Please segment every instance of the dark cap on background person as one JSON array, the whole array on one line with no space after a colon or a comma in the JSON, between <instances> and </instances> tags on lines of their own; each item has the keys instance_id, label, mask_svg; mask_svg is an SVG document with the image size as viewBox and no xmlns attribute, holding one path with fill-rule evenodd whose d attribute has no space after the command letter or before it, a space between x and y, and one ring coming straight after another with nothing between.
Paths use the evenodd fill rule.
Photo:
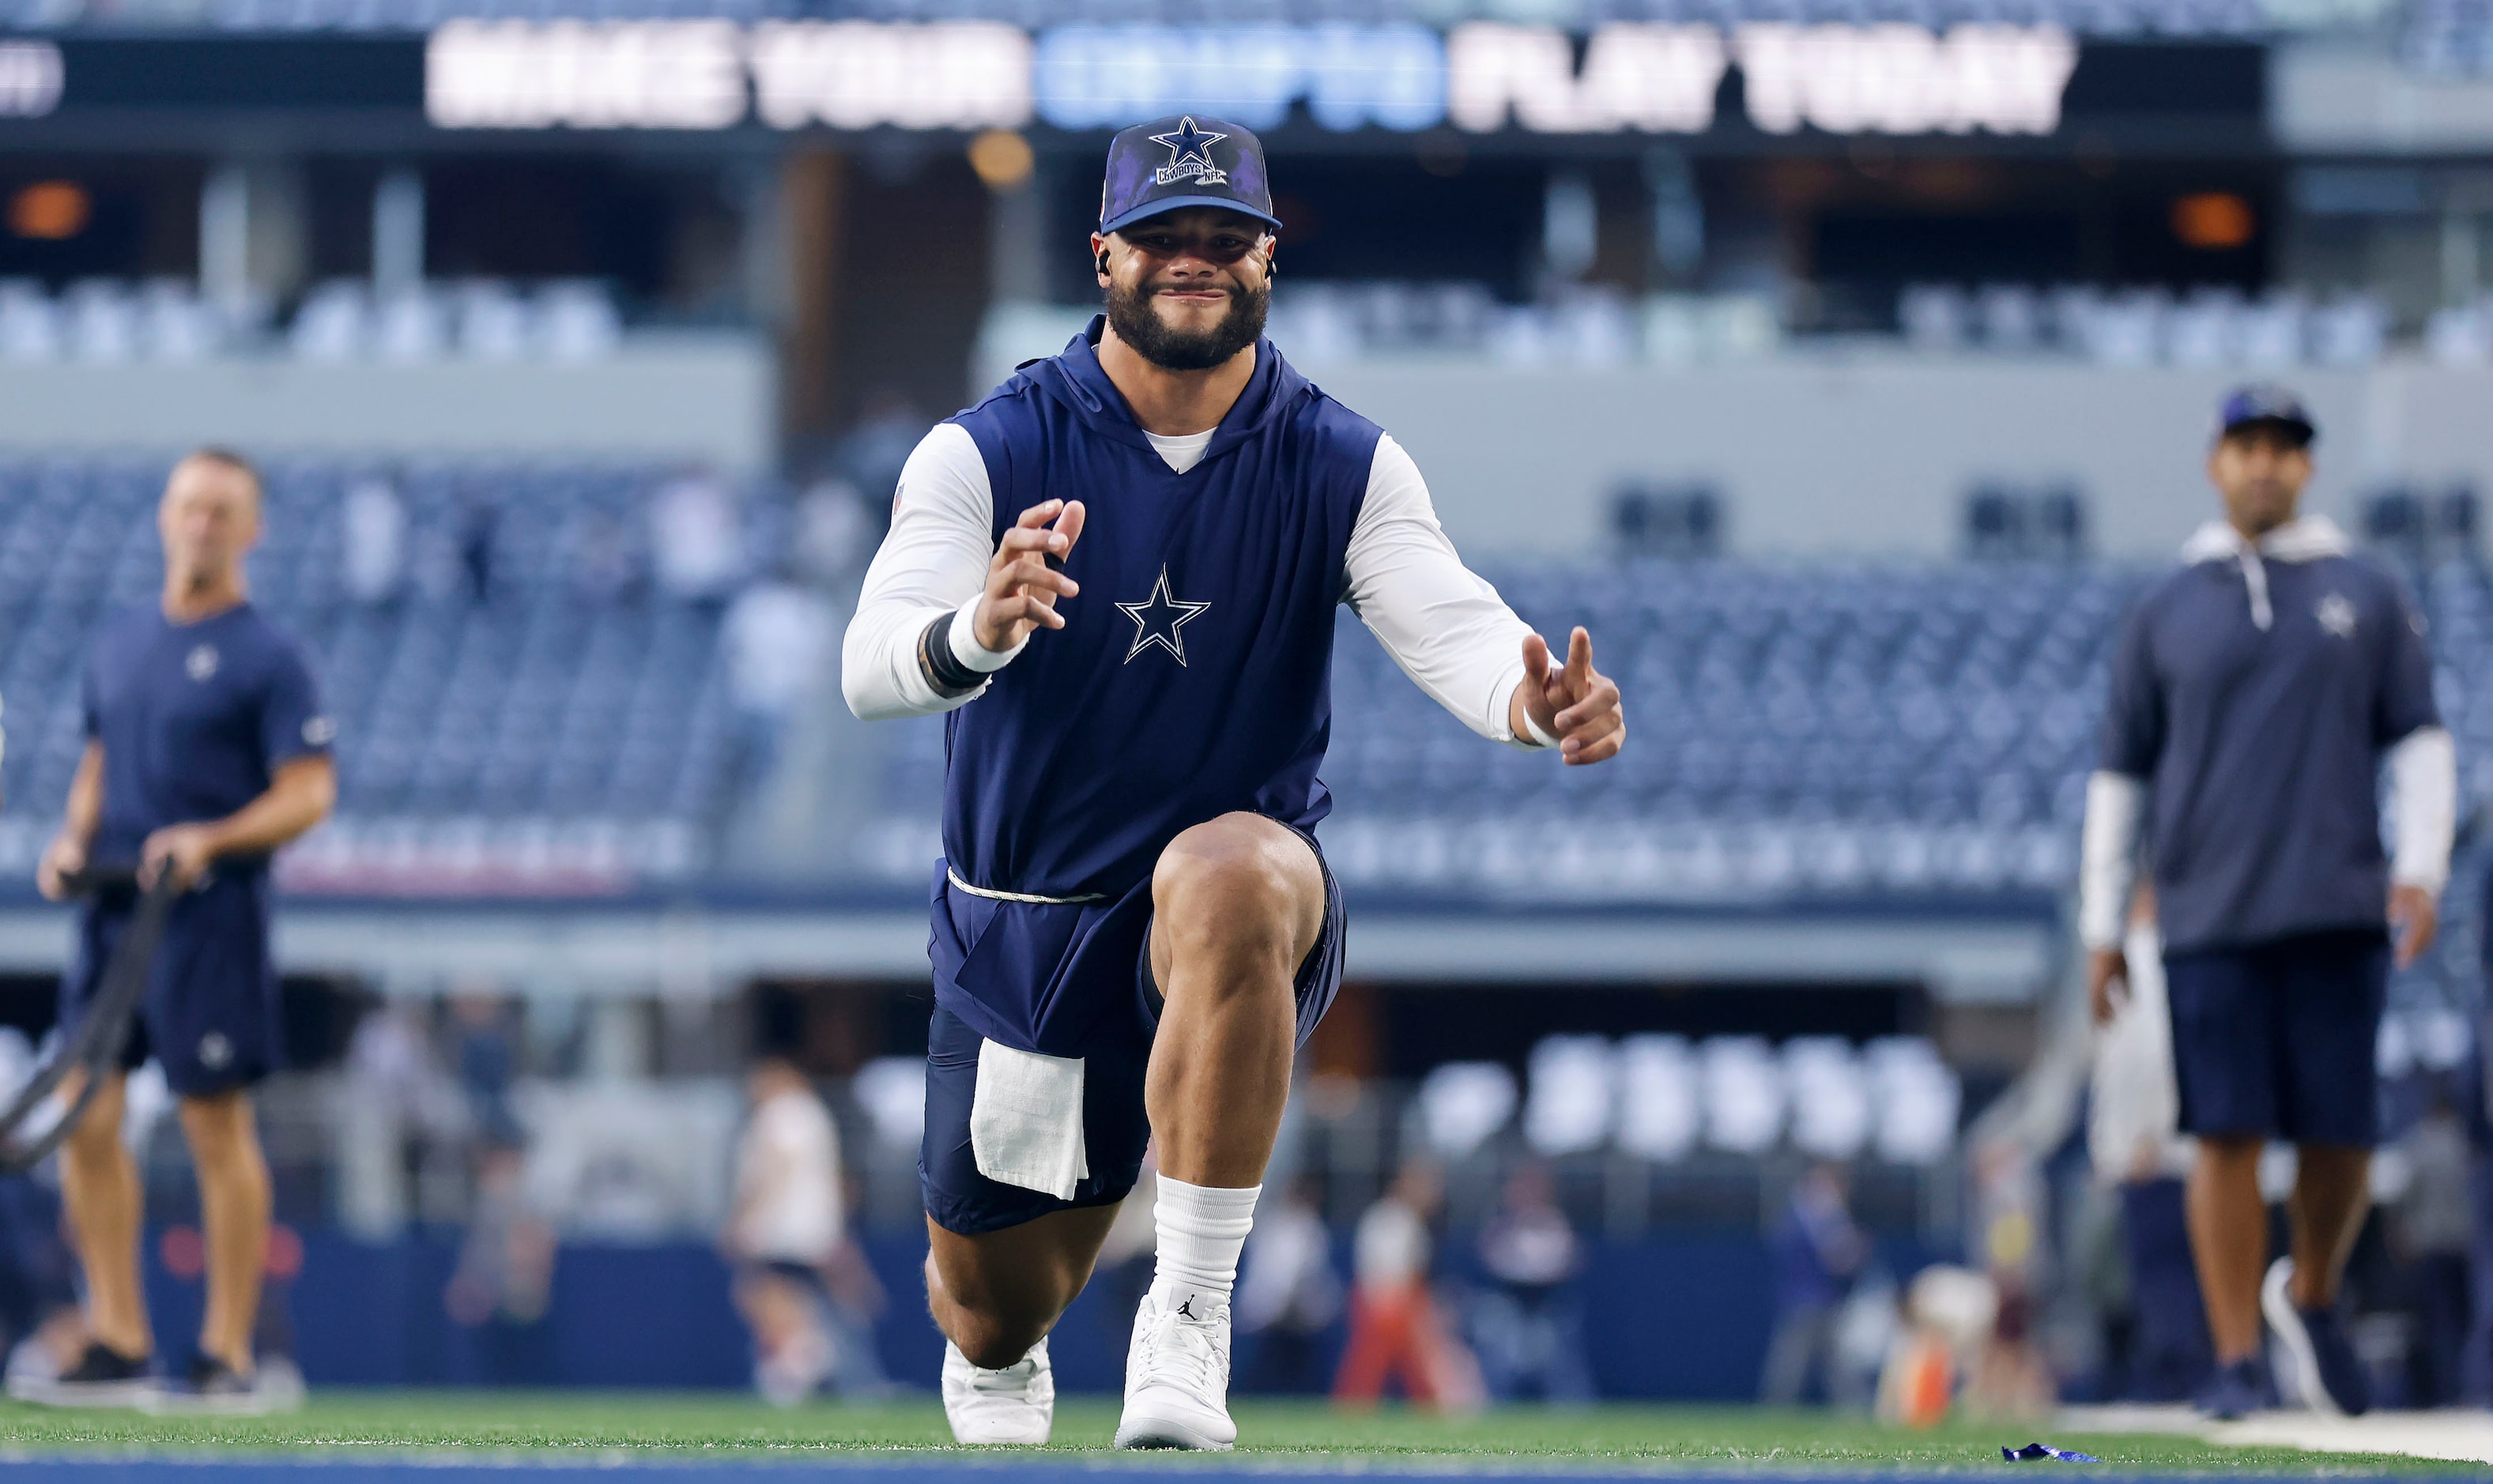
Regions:
<instances>
[{"instance_id":1,"label":"dark cap on background person","mask_svg":"<svg viewBox=\"0 0 2493 1484\"><path fill-rule=\"evenodd\" d=\"M2237 388L2226 396L2218 410L2214 436L2220 440L2251 427L2268 427L2289 433L2300 446L2307 446L2316 439L2316 426L2304 405L2292 391L2272 383L2256 383Z\"/></svg>"},{"instance_id":2,"label":"dark cap on background person","mask_svg":"<svg viewBox=\"0 0 2493 1484\"><path fill-rule=\"evenodd\" d=\"M1113 139L1107 157L1098 230L1104 236L1166 212L1197 206L1233 210L1257 219L1277 232L1282 224L1273 212L1268 173L1260 140L1242 126L1204 114L1170 116L1123 130Z\"/></svg>"}]
</instances>

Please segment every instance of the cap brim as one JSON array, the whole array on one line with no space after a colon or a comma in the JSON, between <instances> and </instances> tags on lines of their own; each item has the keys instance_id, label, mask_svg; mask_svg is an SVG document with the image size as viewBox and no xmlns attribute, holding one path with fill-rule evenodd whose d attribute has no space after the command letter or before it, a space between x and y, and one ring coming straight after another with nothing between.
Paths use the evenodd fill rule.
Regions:
<instances>
[{"instance_id":1,"label":"cap brim","mask_svg":"<svg viewBox=\"0 0 2493 1484\"><path fill-rule=\"evenodd\" d=\"M2301 443L2307 446L2316 439L2316 427L2307 420L2285 416L2261 415L2240 419L2223 424L2218 437L2229 437L2246 429L2267 427L2290 430L2298 436Z\"/></svg>"},{"instance_id":2,"label":"cap brim","mask_svg":"<svg viewBox=\"0 0 2493 1484\"><path fill-rule=\"evenodd\" d=\"M1102 223L1098 230L1104 236L1153 217L1186 208L1205 207L1227 210L1264 223L1277 232L1283 226L1277 218L1254 209L1231 197L1201 195L1186 195L1159 198L1139 205L1112 220Z\"/></svg>"}]
</instances>

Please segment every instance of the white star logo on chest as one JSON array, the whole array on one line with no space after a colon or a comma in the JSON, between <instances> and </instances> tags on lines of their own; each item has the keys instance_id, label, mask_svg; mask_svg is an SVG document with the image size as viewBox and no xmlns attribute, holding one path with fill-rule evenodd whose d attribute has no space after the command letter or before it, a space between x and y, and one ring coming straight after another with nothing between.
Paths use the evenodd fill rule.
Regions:
<instances>
[{"instance_id":1,"label":"white star logo on chest","mask_svg":"<svg viewBox=\"0 0 2493 1484\"><path fill-rule=\"evenodd\" d=\"M1125 662L1128 663L1150 645L1161 646L1183 666L1186 663L1181 628L1212 607L1207 603L1187 603L1172 599L1168 570L1164 563L1149 597L1142 602L1115 604L1118 609L1135 622L1138 628Z\"/></svg>"},{"instance_id":2,"label":"white star logo on chest","mask_svg":"<svg viewBox=\"0 0 2493 1484\"><path fill-rule=\"evenodd\" d=\"M2320 601L2315 611L2316 618L2321 627L2329 634L2342 639L2352 638L2358 626L2358 616L2354 604L2342 594L2330 593Z\"/></svg>"},{"instance_id":3,"label":"white star logo on chest","mask_svg":"<svg viewBox=\"0 0 2493 1484\"><path fill-rule=\"evenodd\" d=\"M219 667L219 654L212 645L202 643L192 649L186 657L185 666L186 672L195 682L203 683L214 676Z\"/></svg>"}]
</instances>

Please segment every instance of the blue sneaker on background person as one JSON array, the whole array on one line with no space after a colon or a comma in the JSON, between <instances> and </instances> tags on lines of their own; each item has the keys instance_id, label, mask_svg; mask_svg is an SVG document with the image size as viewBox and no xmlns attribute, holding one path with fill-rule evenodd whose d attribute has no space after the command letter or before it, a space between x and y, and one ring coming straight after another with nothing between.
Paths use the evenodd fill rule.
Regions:
<instances>
[{"instance_id":1,"label":"blue sneaker on background person","mask_svg":"<svg viewBox=\"0 0 2493 1484\"><path fill-rule=\"evenodd\" d=\"M2365 1412L2372 1406L2369 1380L2333 1306L2307 1310L2294 1304L2291 1288L2293 1259L2281 1258L2271 1264L2262 1285L2262 1310L2268 1325L2278 1336L2295 1396L2308 1409L2327 1414L2353 1416Z\"/></svg>"},{"instance_id":2,"label":"blue sneaker on background person","mask_svg":"<svg viewBox=\"0 0 2493 1484\"><path fill-rule=\"evenodd\" d=\"M2212 1420L2227 1421L2237 1420L2268 1405L2268 1388L2263 1366L2256 1357L2218 1366L2210 1380L2199 1394L2195 1404L2199 1413Z\"/></svg>"}]
</instances>

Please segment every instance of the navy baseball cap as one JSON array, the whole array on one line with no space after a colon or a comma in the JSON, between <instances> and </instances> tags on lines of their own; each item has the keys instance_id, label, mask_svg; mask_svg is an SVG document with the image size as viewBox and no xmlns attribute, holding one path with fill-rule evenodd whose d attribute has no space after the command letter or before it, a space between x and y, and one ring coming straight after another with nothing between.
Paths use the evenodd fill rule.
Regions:
<instances>
[{"instance_id":1,"label":"navy baseball cap","mask_svg":"<svg viewBox=\"0 0 2493 1484\"><path fill-rule=\"evenodd\" d=\"M1282 223L1274 216L1264 154L1259 139L1244 127L1206 115L1174 115L1123 130L1112 140L1107 160L1098 230L1103 236L1161 213L1197 206L1223 208L1253 217L1277 231Z\"/></svg>"},{"instance_id":2,"label":"navy baseball cap","mask_svg":"<svg viewBox=\"0 0 2493 1484\"><path fill-rule=\"evenodd\" d=\"M2238 387L2226 397L2217 414L2216 436L2220 439L2243 428L2261 424L2282 427L2292 431L2307 446L2316 436L2316 425L2298 397L2288 389L2274 384L2263 383Z\"/></svg>"}]
</instances>

